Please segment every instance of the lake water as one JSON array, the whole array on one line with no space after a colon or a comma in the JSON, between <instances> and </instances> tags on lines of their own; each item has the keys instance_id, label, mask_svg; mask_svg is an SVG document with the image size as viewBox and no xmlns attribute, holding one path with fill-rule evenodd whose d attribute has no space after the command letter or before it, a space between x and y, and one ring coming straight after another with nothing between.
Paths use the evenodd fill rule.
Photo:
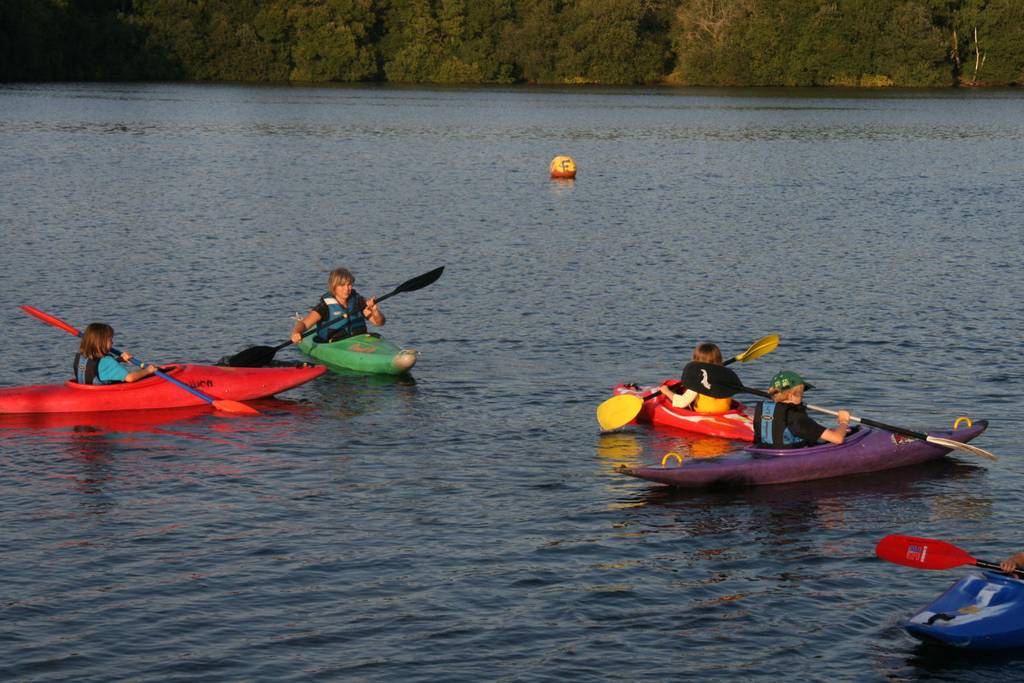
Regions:
<instances>
[{"instance_id":1,"label":"lake water","mask_svg":"<svg viewBox=\"0 0 1024 683\"><path fill-rule=\"evenodd\" d=\"M992 561L1024 548L1021 447L1015 433L1024 388L1021 218L1024 201L1024 94L1017 92L907 92L325 88L158 85L0 85L0 178L2 386L59 382L67 376L76 340L19 312L28 303L80 326L97 319L114 324L117 344L144 360L210 362L248 346L286 340L293 314L313 305L331 267L350 266L362 293L375 296L441 264L447 271L434 286L385 301L385 335L421 351L413 382L331 375L260 404L260 418L231 418L200 411L152 415L113 424L0 425L1 679L25 681L324 680L353 681L1014 680L1024 656L981 657L933 652L907 637L898 624L968 571L924 572L875 560L873 546L887 532L939 537ZM622 380L648 383L674 376L698 340L715 340L729 356L771 332L783 339L774 354L736 368L748 385L763 386L779 368L794 368L818 386L813 402L915 429L949 427L959 414L992 421L977 444L1002 456L993 464L962 453L937 464L862 477L730 492L678 493L615 473L619 462L658 462L666 451L706 447L695 438L641 428L600 436L593 410ZM546 165L557 154L571 154L580 169L576 181L551 181ZM279 360L301 360L292 347Z\"/></svg>"}]
</instances>

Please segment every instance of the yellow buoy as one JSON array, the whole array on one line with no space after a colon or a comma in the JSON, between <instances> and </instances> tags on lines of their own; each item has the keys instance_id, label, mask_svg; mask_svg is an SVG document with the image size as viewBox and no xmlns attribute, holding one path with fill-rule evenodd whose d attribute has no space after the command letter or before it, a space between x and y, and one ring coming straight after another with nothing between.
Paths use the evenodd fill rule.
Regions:
<instances>
[{"instance_id":1,"label":"yellow buoy","mask_svg":"<svg viewBox=\"0 0 1024 683\"><path fill-rule=\"evenodd\" d=\"M564 178L573 179L576 175L576 165L573 159L568 156L561 155L555 157L550 163L549 168L550 174L552 178Z\"/></svg>"}]
</instances>

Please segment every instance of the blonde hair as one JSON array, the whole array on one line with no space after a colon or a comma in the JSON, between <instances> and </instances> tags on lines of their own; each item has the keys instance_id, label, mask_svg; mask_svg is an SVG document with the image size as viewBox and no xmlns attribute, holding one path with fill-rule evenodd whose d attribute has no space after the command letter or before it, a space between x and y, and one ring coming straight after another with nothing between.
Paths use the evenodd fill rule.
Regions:
<instances>
[{"instance_id":1,"label":"blonde hair","mask_svg":"<svg viewBox=\"0 0 1024 683\"><path fill-rule=\"evenodd\" d=\"M718 346L709 342L701 342L694 350L692 356L692 361L722 365L723 363L721 352Z\"/></svg>"},{"instance_id":2,"label":"blonde hair","mask_svg":"<svg viewBox=\"0 0 1024 683\"><path fill-rule=\"evenodd\" d=\"M109 324L95 322L89 324L86 328L82 336L80 344L79 351L82 355L93 360L102 358L108 351L112 345L114 330Z\"/></svg>"},{"instance_id":3,"label":"blonde hair","mask_svg":"<svg viewBox=\"0 0 1024 683\"><path fill-rule=\"evenodd\" d=\"M328 282L329 291L333 293L334 288L347 282L355 284L355 277L347 268L339 267L330 272Z\"/></svg>"}]
</instances>

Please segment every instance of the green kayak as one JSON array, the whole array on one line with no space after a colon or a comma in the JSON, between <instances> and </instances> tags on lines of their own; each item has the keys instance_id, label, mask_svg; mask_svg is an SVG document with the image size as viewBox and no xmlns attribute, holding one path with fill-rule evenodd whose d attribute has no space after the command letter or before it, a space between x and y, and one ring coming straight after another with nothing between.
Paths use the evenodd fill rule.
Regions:
<instances>
[{"instance_id":1,"label":"green kayak","mask_svg":"<svg viewBox=\"0 0 1024 683\"><path fill-rule=\"evenodd\" d=\"M333 370L342 369L377 374L402 375L409 372L417 360L417 351L410 349L404 349L376 334L364 334L329 343L315 343L311 336L303 339L298 345L300 350Z\"/></svg>"}]
</instances>

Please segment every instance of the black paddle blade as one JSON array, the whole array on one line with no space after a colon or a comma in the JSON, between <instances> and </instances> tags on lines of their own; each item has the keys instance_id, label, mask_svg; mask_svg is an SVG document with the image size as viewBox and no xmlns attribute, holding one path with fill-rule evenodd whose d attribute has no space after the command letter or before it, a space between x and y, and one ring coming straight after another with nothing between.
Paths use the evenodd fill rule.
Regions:
<instances>
[{"instance_id":1,"label":"black paddle blade","mask_svg":"<svg viewBox=\"0 0 1024 683\"><path fill-rule=\"evenodd\" d=\"M392 291L375 298L378 303L397 294L407 292L415 291L424 288L439 279L446 267L442 266L428 272L415 277L401 284Z\"/></svg>"},{"instance_id":2,"label":"black paddle blade","mask_svg":"<svg viewBox=\"0 0 1024 683\"><path fill-rule=\"evenodd\" d=\"M426 287L439 279L443 272L445 267L441 266L433 270L413 278L400 285L395 289L395 293L414 291Z\"/></svg>"},{"instance_id":3,"label":"black paddle blade","mask_svg":"<svg viewBox=\"0 0 1024 683\"><path fill-rule=\"evenodd\" d=\"M276 353L277 349L269 346L256 346L244 350L234 355L222 360L219 364L234 367L263 367L272 361Z\"/></svg>"},{"instance_id":4,"label":"black paddle blade","mask_svg":"<svg viewBox=\"0 0 1024 683\"><path fill-rule=\"evenodd\" d=\"M684 368L682 376L682 382L685 388L713 398L728 398L743 390L743 386L737 375L731 370L725 367L708 363L702 363L693 361L687 364Z\"/></svg>"}]
</instances>

